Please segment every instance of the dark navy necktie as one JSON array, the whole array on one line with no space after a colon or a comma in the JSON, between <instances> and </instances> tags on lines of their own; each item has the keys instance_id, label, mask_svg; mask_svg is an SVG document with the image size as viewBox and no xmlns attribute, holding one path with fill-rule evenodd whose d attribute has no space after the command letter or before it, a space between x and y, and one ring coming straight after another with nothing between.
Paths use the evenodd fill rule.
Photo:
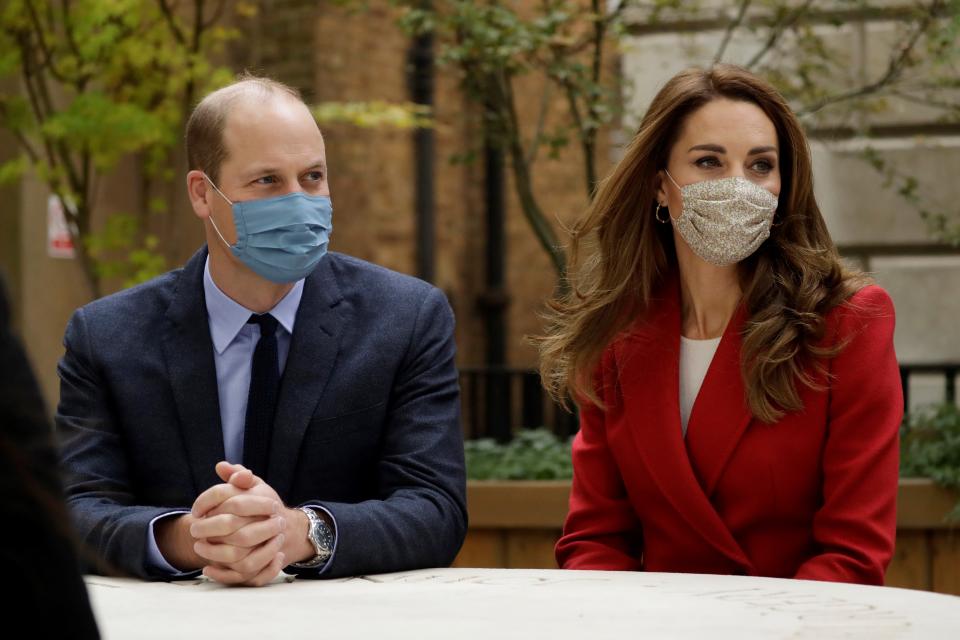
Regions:
<instances>
[{"instance_id":1,"label":"dark navy necktie","mask_svg":"<svg viewBox=\"0 0 960 640\"><path fill-rule=\"evenodd\" d=\"M269 313L261 315L252 315L247 323L260 325L260 337L253 355L245 423L243 453L243 464L261 478L266 478L270 443L277 402L280 381L276 332L278 321Z\"/></svg>"}]
</instances>

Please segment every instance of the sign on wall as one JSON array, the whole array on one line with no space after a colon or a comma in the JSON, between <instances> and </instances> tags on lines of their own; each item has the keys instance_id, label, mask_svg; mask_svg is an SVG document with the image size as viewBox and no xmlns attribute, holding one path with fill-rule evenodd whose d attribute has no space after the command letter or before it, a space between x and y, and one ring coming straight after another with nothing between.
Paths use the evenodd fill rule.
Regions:
<instances>
[{"instance_id":1,"label":"sign on wall","mask_svg":"<svg viewBox=\"0 0 960 640\"><path fill-rule=\"evenodd\" d=\"M62 202L58 196L51 194L48 199L47 222L47 253L51 258L71 259L75 258L75 248L69 225L64 212Z\"/></svg>"}]
</instances>

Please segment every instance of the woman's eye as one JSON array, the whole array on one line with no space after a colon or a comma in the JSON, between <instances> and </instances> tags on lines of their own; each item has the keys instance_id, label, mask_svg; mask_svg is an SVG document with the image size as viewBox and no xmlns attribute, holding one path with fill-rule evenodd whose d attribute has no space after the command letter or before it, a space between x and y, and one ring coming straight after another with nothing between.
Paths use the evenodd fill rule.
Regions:
<instances>
[{"instance_id":1,"label":"woman's eye","mask_svg":"<svg viewBox=\"0 0 960 640\"><path fill-rule=\"evenodd\" d=\"M698 167L707 168L712 168L721 166L719 161L716 157L709 156L698 159L695 163Z\"/></svg>"},{"instance_id":2,"label":"woman's eye","mask_svg":"<svg viewBox=\"0 0 960 640\"><path fill-rule=\"evenodd\" d=\"M759 160L753 164L751 168L755 171L763 173L767 173L771 171L773 167L772 163L766 160Z\"/></svg>"}]
</instances>

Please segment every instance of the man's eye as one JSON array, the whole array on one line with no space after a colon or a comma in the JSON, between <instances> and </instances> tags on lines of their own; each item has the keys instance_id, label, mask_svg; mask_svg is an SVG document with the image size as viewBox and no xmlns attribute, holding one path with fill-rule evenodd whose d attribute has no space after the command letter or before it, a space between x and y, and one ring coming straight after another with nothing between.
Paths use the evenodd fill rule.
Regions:
<instances>
[{"instance_id":1,"label":"man's eye","mask_svg":"<svg viewBox=\"0 0 960 640\"><path fill-rule=\"evenodd\" d=\"M305 177L311 181L321 181L323 178L323 173L319 171L313 171L307 173Z\"/></svg>"},{"instance_id":2,"label":"man's eye","mask_svg":"<svg viewBox=\"0 0 960 640\"><path fill-rule=\"evenodd\" d=\"M259 184L275 184L276 180L275 176L263 176L265 177L258 178L255 182Z\"/></svg>"}]
</instances>

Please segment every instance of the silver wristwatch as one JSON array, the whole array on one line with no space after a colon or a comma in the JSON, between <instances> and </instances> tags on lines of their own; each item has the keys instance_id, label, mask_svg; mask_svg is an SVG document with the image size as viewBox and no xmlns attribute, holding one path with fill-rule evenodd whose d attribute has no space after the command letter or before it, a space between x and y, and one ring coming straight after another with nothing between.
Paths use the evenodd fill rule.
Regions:
<instances>
[{"instance_id":1,"label":"silver wristwatch","mask_svg":"<svg viewBox=\"0 0 960 640\"><path fill-rule=\"evenodd\" d=\"M291 566L297 568L319 568L332 556L334 539L332 531L325 521L319 517L313 509L308 507L299 507L305 513L309 521L307 537L314 549L315 553L314 557L305 561L291 564Z\"/></svg>"}]
</instances>

